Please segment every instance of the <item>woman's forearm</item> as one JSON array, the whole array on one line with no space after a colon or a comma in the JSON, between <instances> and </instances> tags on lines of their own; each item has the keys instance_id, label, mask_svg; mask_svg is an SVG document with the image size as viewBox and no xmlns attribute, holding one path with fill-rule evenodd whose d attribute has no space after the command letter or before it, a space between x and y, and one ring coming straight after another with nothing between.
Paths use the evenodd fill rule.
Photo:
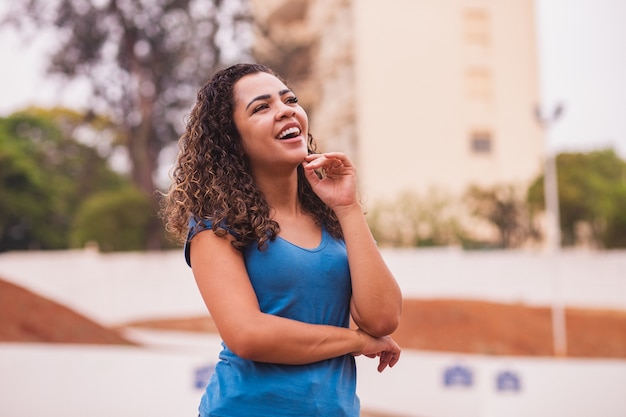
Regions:
<instances>
[{"instance_id":1,"label":"woman's forearm","mask_svg":"<svg viewBox=\"0 0 626 417\"><path fill-rule=\"evenodd\" d=\"M234 353L243 358L254 361L280 364L297 365L308 364L348 354L357 355L364 355L372 358L378 357L378 371L382 372L387 366L392 367L397 363L400 357L401 350L395 341L388 336L380 337L373 337L361 329L354 330L341 327L311 324L271 315L260 313L255 319L251 320L237 332L225 338L225 343Z\"/></svg>"},{"instance_id":2,"label":"woman's forearm","mask_svg":"<svg viewBox=\"0 0 626 417\"><path fill-rule=\"evenodd\" d=\"M367 342L366 336L355 330L335 326L311 324L259 312L253 319L249 320L234 332L225 331L222 335L225 343L234 353L243 358L256 361L263 362L286 364L307 364L348 354L361 354Z\"/></svg>"},{"instance_id":3,"label":"woman's forearm","mask_svg":"<svg viewBox=\"0 0 626 417\"><path fill-rule=\"evenodd\" d=\"M353 318L359 327L374 337L379 337L391 334L398 326L402 305L402 297L400 289L394 277L388 268L374 240L361 209L360 205L356 204L350 207L335 211L341 224L346 244L351 275L353 296L351 303L351 310Z\"/></svg>"}]
</instances>

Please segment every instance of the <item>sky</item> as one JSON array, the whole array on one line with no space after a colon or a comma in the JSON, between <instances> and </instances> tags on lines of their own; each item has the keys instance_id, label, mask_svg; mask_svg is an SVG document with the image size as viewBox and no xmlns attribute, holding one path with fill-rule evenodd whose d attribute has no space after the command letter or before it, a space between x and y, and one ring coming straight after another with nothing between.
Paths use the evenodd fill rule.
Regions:
<instances>
[{"instance_id":1,"label":"sky","mask_svg":"<svg viewBox=\"0 0 626 417\"><path fill-rule=\"evenodd\" d=\"M626 0L535 0L537 21L537 43L541 84L542 106L547 114L560 102L564 107L563 115L548 127L547 135L548 147L552 152L567 151L583 151L612 147L626 159Z\"/></svg>"},{"instance_id":2,"label":"sky","mask_svg":"<svg viewBox=\"0 0 626 417\"><path fill-rule=\"evenodd\" d=\"M626 159L626 0L535 0L537 43L543 113L549 115L559 103L564 107L563 113L546 128L546 145L549 152L586 151L611 147ZM57 104L78 108L86 102L84 85L61 86L58 80L45 75L45 53L54 46L54 37L46 33L27 44L10 31L2 30L0 34L0 54L3 58L0 67L0 117L30 105L51 106ZM11 0L0 0L0 9L5 9Z\"/></svg>"}]
</instances>

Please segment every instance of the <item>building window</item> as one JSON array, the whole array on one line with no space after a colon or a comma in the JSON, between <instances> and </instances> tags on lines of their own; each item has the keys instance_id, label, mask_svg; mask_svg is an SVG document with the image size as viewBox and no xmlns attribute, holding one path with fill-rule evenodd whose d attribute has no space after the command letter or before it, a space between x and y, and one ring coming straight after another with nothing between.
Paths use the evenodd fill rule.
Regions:
<instances>
[{"instance_id":1,"label":"building window","mask_svg":"<svg viewBox=\"0 0 626 417\"><path fill-rule=\"evenodd\" d=\"M488 131L473 131L470 136L470 148L473 154L491 154L493 145L491 133Z\"/></svg>"},{"instance_id":2,"label":"building window","mask_svg":"<svg viewBox=\"0 0 626 417\"><path fill-rule=\"evenodd\" d=\"M463 16L463 24L465 39L468 44L472 44L486 46L490 44L490 21L488 12L486 10L478 8L472 8L464 11Z\"/></svg>"},{"instance_id":3,"label":"building window","mask_svg":"<svg viewBox=\"0 0 626 417\"><path fill-rule=\"evenodd\" d=\"M466 70L466 86L467 94L470 99L481 101L488 101L492 95L492 78L490 69L479 67L474 67Z\"/></svg>"}]
</instances>

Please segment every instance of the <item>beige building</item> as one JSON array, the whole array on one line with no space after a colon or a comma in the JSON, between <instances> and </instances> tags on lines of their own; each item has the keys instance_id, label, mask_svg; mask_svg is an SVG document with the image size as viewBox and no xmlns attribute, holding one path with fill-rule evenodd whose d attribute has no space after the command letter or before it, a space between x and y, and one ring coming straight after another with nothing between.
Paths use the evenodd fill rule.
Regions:
<instances>
[{"instance_id":1,"label":"beige building","mask_svg":"<svg viewBox=\"0 0 626 417\"><path fill-rule=\"evenodd\" d=\"M541 128L534 118L534 108L540 100L533 0L341 0L253 0L253 13L263 21L265 40L257 42L257 55L260 61L274 66L293 83L312 119L312 132L325 150L341 150L349 153L359 169L361 190L368 204L393 199L405 190L424 192L433 187L458 196L468 185L513 184L524 186L541 172L544 147Z\"/></svg>"}]
</instances>

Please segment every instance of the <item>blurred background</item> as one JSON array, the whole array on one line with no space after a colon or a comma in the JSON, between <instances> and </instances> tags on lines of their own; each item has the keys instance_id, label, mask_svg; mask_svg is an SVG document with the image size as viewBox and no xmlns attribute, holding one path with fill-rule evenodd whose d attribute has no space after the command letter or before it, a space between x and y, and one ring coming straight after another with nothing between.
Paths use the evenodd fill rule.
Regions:
<instances>
[{"instance_id":1,"label":"blurred background","mask_svg":"<svg viewBox=\"0 0 626 417\"><path fill-rule=\"evenodd\" d=\"M365 416L391 416L626 415L622 388L626 382L626 101L625 3L619 0L392 0L385 3L363 0L0 0L0 145L0 412L4 415L193 415L219 348L219 340L179 249L168 237L158 216L159 192L167 189L180 135L198 89L216 70L241 61L266 63L290 82L311 120L311 130L323 151L346 151L359 168L360 190L371 228L403 290L406 309L395 337L405 349L403 364L378 376L367 359L359 359L359 388Z\"/></svg>"}]
</instances>

